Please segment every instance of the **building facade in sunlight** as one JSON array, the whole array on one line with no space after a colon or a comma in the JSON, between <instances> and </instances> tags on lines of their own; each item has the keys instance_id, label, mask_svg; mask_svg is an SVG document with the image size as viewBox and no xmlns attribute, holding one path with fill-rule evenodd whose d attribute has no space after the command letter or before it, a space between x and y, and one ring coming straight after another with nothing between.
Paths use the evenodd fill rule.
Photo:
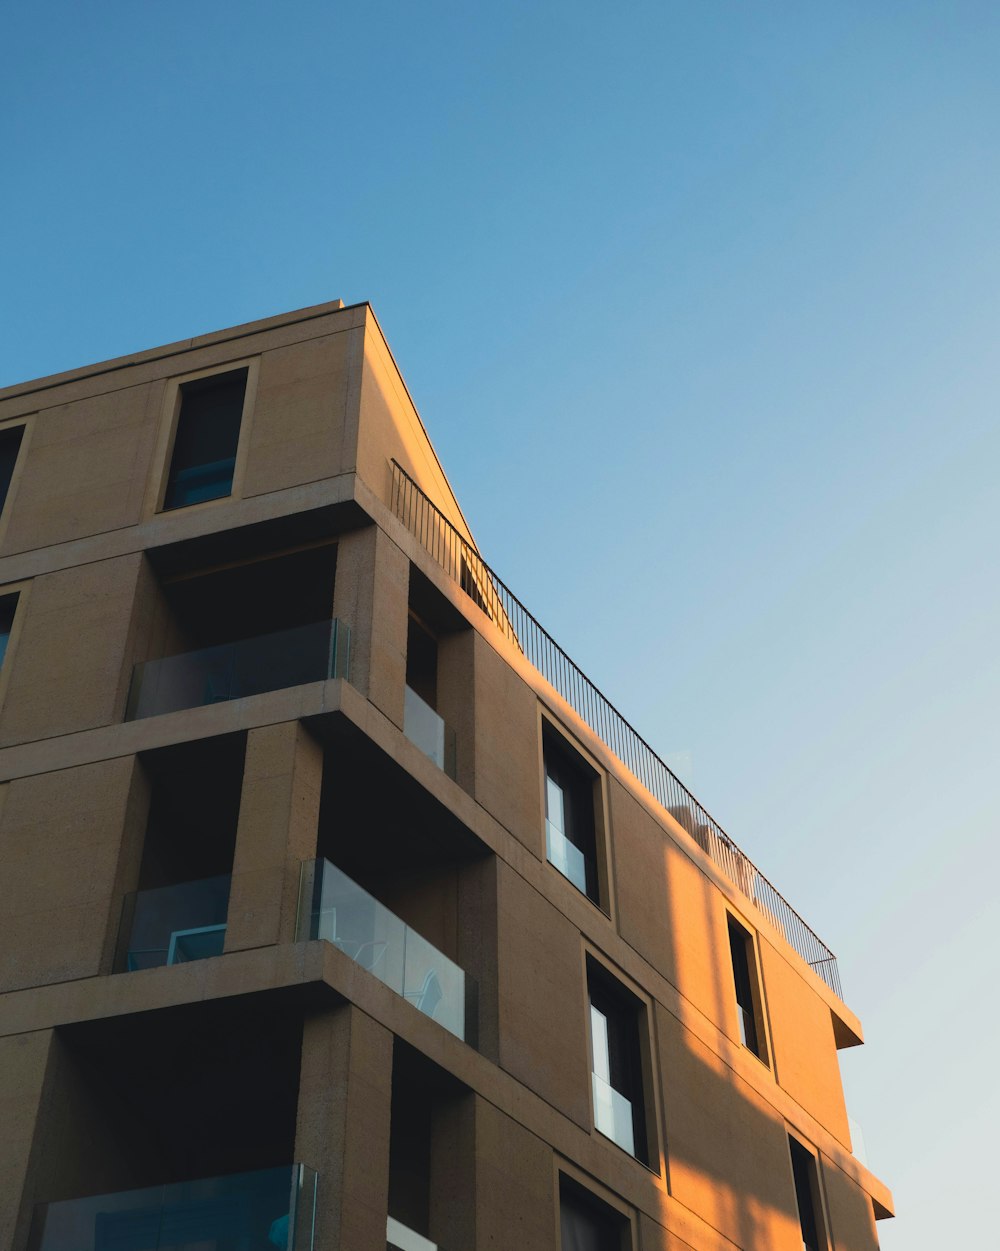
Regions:
<instances>
[{"instance_id":1,"label":"building facade in sunlight","mask_svg":"<svg viewBox=\"0 0 1000 1251\"><path fill-rule=\"evenodd\" d=\"M369 307L332 303L0 391L0 1251L309 1251L732 1251L873 1251L892 1196L853 1153L836 1051L862 1042L828 948L484 563Z\"/></svg>"}]
</instances>

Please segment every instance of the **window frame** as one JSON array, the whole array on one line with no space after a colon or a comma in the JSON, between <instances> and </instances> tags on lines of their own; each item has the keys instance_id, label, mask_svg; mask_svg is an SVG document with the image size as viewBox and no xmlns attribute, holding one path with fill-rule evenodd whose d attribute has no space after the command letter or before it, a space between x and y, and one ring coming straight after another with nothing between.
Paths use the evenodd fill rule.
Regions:
<instances>
[{"instance_id":1,"label":"window frame","mask_svg":"<svg viewBox=\"0 0 1000 1251\"><path fill-rule=\"evenodd\" d=\"M731 969L733 974L734 990L732 1002L736 1027L733 1037L739 1039L741 1047L768 1069L772 1069L772 1051L768 1016L760 956L758 932L728 905L725 909L726 929L729 944ZM740 1014L742 1007L739 1002L739 991L736 981L736 972L732 957L732 948L734 931L742 938L747 959L749 987L751 999L751 1008L757 1044L756 1050L743 1039L740 1027Z\"/></svg>"},{"instance_id":2,"label":"window frame","mask_svg":"<svg viewBox=\"0 0 1000 1251\"><path fill-rule=\"evenodd\" d=\"M554 1156L555 1238L553 1245L559 1251L568 1251L563 1245L561 1221L563 1204L562 1197L564 1184L570 1192L577 1191L584 1197L584 1202L591 1199L596 1207L606 1208L611 1216L617 1216L621 1221L619 1247L615 1251L634 1251L636 1244L636 1217L634 1209L628 1205L616 1194L596 1179L577 1168L571 1161L559 1156Z\"/></svg>"},{"instance_id":3,"label":"window frame","mask_svg":"<svg viewBox=\"0 0 1000 1251\"><path fill-rule=\"evenodd\" d=\"M215 507L243 498L242 489L249 452L253 414L255 409L260 362L259 356L221 362L166 379L161 410L160 427L154 461L154 468L143 513L145 519L162 516L187 515L193 511ZM247 374L231 488L229 494L168 509L164 507L183 398L183 389L185 385L246 368Z\"/></svg>"},{"instance_id":4,"label":"window frame","mask_svg":"<svg viewBox=\"0 0 1000 1251\"><path fill-rule=\"evenodd\" d=\"M0 585L0 597L16 596L17 600L7 644L0 667L0 708L2 708L10 682L10 677L19 642L23 629L26 609L33 580L28 579L8 584Z\"/></svg>"},{"instance_id":5,"label":"window frame","mask_svg":"<svg viewBox=\"0 0 1000 1251\"><path fill-rule=\"evenodd\" d=\"M606 770L548 710L540 704L538 741L540 788L541 858L562 880L568 882L579 895L590 902L606 917L613 921L615 917L610 856L610 827ZM565 754L570 768L578 766L573 756L578 758L580 771L591 774L591 810L593 829L595 885L595 895L583 890L548 857L548 772L546 760L546 739L555 740L556 750Z\"/></svg>"},{"instance_id":6,"label":"window frame","mask_svg":"<svg viewBox=\"0 0 1000 1251\"><path fill-rule=\"evenodd\" d=\"M22 429L22 435L7 491L0 509L0 545L4 543L12 510L12 504L16 496L26 461L26 456L32 437L36 413L32 413L0 422L0 434L19 427Z\"/></svg>"},{"instance_id":7,"label":"window frame","mask_svg":"<svg viewBox=\"0 0 1000 1251\"><path fill-rule=\"evenodd\" d=\"M809 1170L808 1183L817 1239L815 1251L829 1251L831 1245L829 1232L830 1228L825 1197L820 1155L817 1149L806 1139L790 1126L786 1124L786 1132L789 1154L789 1173L795 1205L795 1210L801 1230L802 1214L799 1205L799 1190L796 1180L793 1153L793 1143L809 1160ZM803 1247L808 1246L803 1237Z\"/></svg>"},{"instance_id":8,"label":"window frame","mask_svg":"<svg viewBox=\"0 0 1000 1251\"><path fill-rule=\"evenodd\" d=\"M652 999L589 944L583 944L583 973L585 997L588 1074L588 1096L590 1107L592 1131L655 1176L661 1176L663 1167L658 1068L651 1034L654 1009ZM640 1112L641 1144L643 1154L631 1153L597 1128L594 1103L593 1080L595 1072L594 1041L592 1027L592 979L598 983L599 997L619 1000L621 1011L630 1015L629 1027L634 1029L634 1060ZM637 1130L636 1116L633 1112L633 1134ZM629 1101L634 1105L637 1101L634 1092Z\"/></svg>"}]
</instances>

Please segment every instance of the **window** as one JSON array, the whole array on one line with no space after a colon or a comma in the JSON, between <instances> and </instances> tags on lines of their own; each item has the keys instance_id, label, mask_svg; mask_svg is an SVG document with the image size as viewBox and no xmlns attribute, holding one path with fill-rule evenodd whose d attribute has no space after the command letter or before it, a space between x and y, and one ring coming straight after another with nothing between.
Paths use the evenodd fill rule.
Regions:
<instances>
[{"instance_id":1,"label":"window","mask_svg":"<svg viewBox=\"0 0 1000 1251\"><path fill-rule=\"evenodd\" d=\"M437 697L438 642L411 611L408 622L406 672L406 684L432 709L436 709Z\"/></svg>"},{"instance_id":2,"label":"window","mask_svg":"<svg viewBox=\"0 0 1000 1251\"><path fill-rule=\"evenodd\" d=\"M629 1225L625 1217L565 1175L561 1175L559 1191L560 1213L560 1251L621 1251L632 1243L627 1237Z\"/></svg>"},{"instance_id":3,"label":"window","mask_svg":"<svg viewBox=\"0 0 1000 1251\"><path fill-rule=\"evenodd\" d=\"M594 770L547 723L543 725L543 746L545 781L546 851L548 861L581 891L600 906L600 889L595 821L595 783L599 780Z\"/></svg>"},{"instance_id":4,"label":"window","mask_svg":"<svg viewBox=\"0 0 1000 1251\"><path fill-rule=\"evenodd\" d=\"M0 597L0 667L2 665L9 643L18 603L19 596L15 593Z\"/></svg>"},{"instance_id":5,"label":"window","mask_svg":"<svg viewBox=\"0 0 1000 1251\"><path fill-rule=\"evenodd\" d=\"M163 509L168 510L227 496L231 493L248 373L244 368L181 384L180 406Z\"/></svg>"},{"instance_id":6,"label":"window","mask_svg":"<svg viewBox=\"0 0 1000 1251\"><path fill-rule=\"evenodd\" d=\"M733 917L728 918L728 928L736 997L738 1024L743 1045L766 1064L767 1052L763 1023L759 982L754 952L753 937Z\"/></svg>"},{"instance_id":7,"label":"window","mask_svg":"<svg viewBox=\"0 0 1000 1251\"><path fill-rule=\"evenodd\" d=\"M25 426L21 425L0 431L0 513L5 505L21 445Z\"/></svg>"},{"instance_id":8,"label":"window","mask_svg":"<svg viewBox=\"0 0 1000 1251\"><path fill-rule=\"evenodd\" d=\"M592 1084L595 1128L641 1162L648 1164L649 1158L640 1038L640 1027L644 1017L644 1008L640 1001L617 982L593 961L588 961L588 979L592 1065Z\"/></svg>"},{"instance_id":9,"label":"window","mask_svg":"<svg viewBox=\"0 0 1000 1251\"><path fill-rule=\"evenodd\" d=\"M824 1251L827 1245L823 1227L816 1157L790 1134L788 1138L796 1200L804 1251Z\"/></svg>"},{"instance_id":10,"label":"window","mask_svg":"<svg viewBox=\"0 0 1000 1251\"><path fill-rule=\"evenodd\" d=\"M445 722L438 712L438 641L411 610L408 623L406 677L404 700L404 734L452 778L456 778L456 738L454 730Z\"/></svg>"}]
</instances>

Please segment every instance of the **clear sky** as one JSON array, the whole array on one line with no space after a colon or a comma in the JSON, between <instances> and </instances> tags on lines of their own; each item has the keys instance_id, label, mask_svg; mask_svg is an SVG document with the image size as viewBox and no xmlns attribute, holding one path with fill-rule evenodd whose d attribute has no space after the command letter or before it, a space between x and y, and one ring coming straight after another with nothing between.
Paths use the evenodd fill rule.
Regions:
<instances>
[{"instance_id":1,"label":"clear sky","mask_svg":"<svg viewBox=\"0 0 1000 1251\"><path fill-rule=\"evenodd\" d=\"M842 1056L852 1113L863 1125L871 1164L894 1188L900 1217L879 1227L885 1251L932 1251L991 1242L998 1090L997 900L1000 670L998 339L1000 305L1000 4L941 0L516 2L75 2L3 7L0 385L336 297L372 302L486 557L661 753L690 753L695 792L839 954L847 999L865 1023L868 1047Z\"/></svg>"}]
</instances>

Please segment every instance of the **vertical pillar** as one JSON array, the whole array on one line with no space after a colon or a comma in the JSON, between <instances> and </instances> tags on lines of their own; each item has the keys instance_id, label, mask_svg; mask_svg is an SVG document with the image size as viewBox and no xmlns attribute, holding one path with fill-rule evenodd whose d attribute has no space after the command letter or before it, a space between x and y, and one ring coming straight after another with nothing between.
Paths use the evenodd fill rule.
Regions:
<instances>
[{"instance_id":1,"label":"vertical pillar","mask_svg":"<svg viewBox=\"0 0 1000 1251\"><path fill-rule=\"evenodd\" d=\"M402 726L405 677L408 604L409 562L401 550L375 525L346 535L338 543L336 579L334 598L334 616L349 625L351 630L350 682L398 726Z\"/></svg>"},{"instance_id":2,"label":"vertical pillar","mask_svg":"<svg viewBox=\"0 0 1000 1251\"><path fill-rule=\"evenodd\" d=\"M472 1251L511 1247L523 1251L552 1251L555 1211L554 1174L551 1148L480 1096L471 1092L436 1108L432 1119L430 1225L433 1237L443 1247L462 1247Z\"/></svg>"},{"instance_id":3,"label":"vertical pillar","mask_svg":"<svg viewBox=\"0 0 1000 1251\"><path fill-rule=\"evenodd\" d=\"M475 655L475 633L471 628L444 635L439 643L437 710L447 724L454 728L456 736L456 780L470 795L475 795L475 767L476 729L474 663Z\"/></svg>"},{"instance_id":4,"label":"vertical pillar","mask_svg":"<svg viewBox=\"0 0 1000 1251\"><path fill-rule=\"evenodd\" d=\"M392 1034L350 1003L306 1018L304 1022L295 1153L296 1161L315 1169L318 1175L316 1247L359 1251L385 1251L388 1201L392 1060Z\"/></svg>"},{"instance_id":5,"label":"vertical pillar","mask_svg":"<svg viewBox=\"0 0 1000 1251\"><path fill-rule=\"evenodd\" d=\"M26 1245L35 1197L31 1179L32 1146L37 1137L53 1031L47 1030L24 1035L9 1036L0 1039L0 1123L4 1128L0 1138L0 1251L17 1251Z\"/></svg>"},{"instance_id":6,"label":"vertical pillar","mask_svg":"<svg viewBox=\"0 0 1000 1251\"><path fill-rule=\"evenodd\" d=\"M323 759L322 747L298 721L250 729L248 734L225 943L227 952L294 940L301 863L316 856Z\"/></svg>"}]
</instances>

